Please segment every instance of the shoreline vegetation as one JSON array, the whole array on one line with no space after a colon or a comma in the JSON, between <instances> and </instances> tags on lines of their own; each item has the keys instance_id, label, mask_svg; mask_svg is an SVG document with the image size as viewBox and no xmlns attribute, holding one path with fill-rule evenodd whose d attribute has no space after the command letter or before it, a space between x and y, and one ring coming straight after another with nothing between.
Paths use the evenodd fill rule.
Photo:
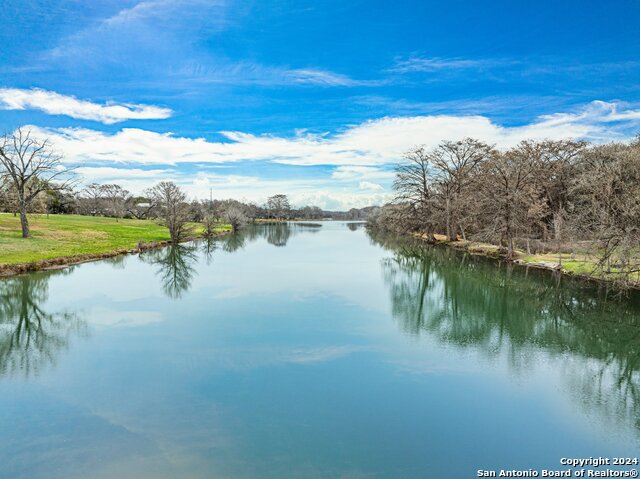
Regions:
<instances>
[{"instance_id":1,"label":"shoreline vegetation","mask_svg":"<svg viewBox=\"0 0 640 479\"><path fill-rule=\"evenodd\" d=\"M431 237L423 233L410 233L410 236L434 246L448 247L474 255L508 262L516 265L544 270L561 274L568 277L576 278L600 284L616 284L615 272L609 277L600 275L595 272L597 259L586 254L562 253L555 252L535 254L530 254L525 251L515 250L513 258L509 258L502 247L492 244L460 239L453 241L447 239L446 235L436 234ZM625 285L632 289L640 290L640 278L629 282Z\"/></svg>"},{"instance_id":2,"label":"shoreline vegetation","mask_svg":"<svg viewBox=\"0 0 640 479\"><path fill-rule=\"evenodd\" d=\"M444 141L430 149L418 146L408 151L396 167L393 185L395 198L368 217L369 228L396 233L422 236L431 243L447 243L454 247L535 267L559 271L566 274L610 283L621 289L640 289L640 135L635 140L596 145L581 141L524 140L505 150L472 138L456 141Z\"/></svg>"},{"instance_id":3,"label":"shoreline vegetation","mask_svg":"<svg viewBox=\"0 0 640 479\"><path fill-rule=\"evenodd\" d=\"M20 218L9 213L0 213L0 278L32 272L63 268L71 265L129 254L133 254L170 245L173 243L166 228L155 221L147 219L143 220L73 215L30 215L31 226L31 238L23 239L20 234ZM204 238L206 233L203 225L192 225L191 234L180 241L187 241ZM231 232L231 225L220 223L215 225L209 237L217 237Z\"/></svg>"}]
</instances>

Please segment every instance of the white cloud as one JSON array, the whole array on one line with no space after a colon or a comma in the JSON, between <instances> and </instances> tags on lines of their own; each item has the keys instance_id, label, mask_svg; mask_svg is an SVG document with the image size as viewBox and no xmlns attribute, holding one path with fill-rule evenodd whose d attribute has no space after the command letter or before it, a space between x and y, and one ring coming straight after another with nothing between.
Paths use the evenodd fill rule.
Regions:
<instances>
[{"instance_id":1,"label":"white cloud","mask_svg":"<svg viewBox=\"0 0 640 479\"><path fill-rule=\"evenodd\" d=\"M387 180L394 177L394 171L387 171L377 167L363 166L339 166L332 172L332 178L340 180L370 179L383 180Z\"/></svg>"},{"instance_id":2,"label":"white cloud","mask_svg":"<svg viewBox=\"0 0 640 479\"><path fill-rule=\"evenodd\" d=\"M88 185L92 183L105 184L109 183L114 183L135 194L140 194L149 187L161 180L167 180L172 181L182 176L174 170L164 169L152 169L146 170L134 168L102 167L79 167L75 171L81 179L83 185Z\"/></svg>"},{"instance_id":3,"label":"white cloud","mask_svg":"<svg viewBox=\"0 0 640 479\"><path fill-rule=\"evenodd\" d=\"M365 122L332 135L299 135L292 137L253 134L241 132L221 132L227 141L208 141L202 138L193 139L139 129L125 128L113 134L82 128L50 129L38 129L39 134L49 136L69 162L103 161L142 164L172 165L182 163L224 163L248 160L261 160L294 165L331 165L349 167L371 167L392 164L398 161L404 152L416 145L434 146L446 139L452 140L474 137L503 148L510 147L525 139L544 139L579 138L598 142L627 138L633 130L640 127L640 110L631 109L621 103L594 102L573 113L560 113L542 116L529 124L513 127L502 126L483 116L460 116L444 115L401 117L389 117ZM337 172L337 177L355 172L346 169Z\"/></svg>"},{"instance_id":4,"label":"white cloud","mask_svg":"<svg viewBox=\"0 0 640 479\"><path fill-rule=\"evenodd\" d=\"M170 174L173 170L163 169L156 169L148 170L132 168L100 167L80 167L74 171L87 180L96 181L102 181L116 179L121 179L123 175L132 178L141 178L145 179L152 178L156 178Z\"/></svg>"},{"instance_id":5,"label":"white cloud","mask_svg":"<svg viewBox=\"0 0 640 479\"><path fill-rule=\"evenodd\" d=\"M201 171L195 175L185 175L174 179L192 198L209 198L210 188L215 199L234 198L259 204L263 204L269 196L280 193L287 194L293 207L301 207L307 205L315 205L327 210L347 210L353 207L362 207L383 204L391 200L392 194L369 189L365 190L358 190L358 183L336 185L335 181L330 178L302 179L267 179L253 176L214 174L206 173Z\"/></svg>"},{"instance_id":6,"label":"white cloud","mask_svg":"<svg viewBox=\"0 0 640 479\"><path fill-rule=\"evenodd\" d=\"M139 129L123 129L113 134L87 129L42 129L31 127L36 134L49 137L68 162L78 164L85 181L116 182L133 192L140 192L162 179L176 180L193 198L207 198L212 188L215 197L244 199L261 203L269 196L279 193L288 194L295 205L315 204L327 209L340 209L384 203L390 199L390 184L393 177L392 167L407 149L420 144L431 147L446 139L455 140L470 136L481 139L500 148L507 148L526 138L539 139L582 138L598 142L629 138L640 126L640 111L622 103L593 102L574 112L545 115L528 124L515 127L502 126L483 116L457 116L445 115L384 118L349 127L338 133L315 135L302 131L291 137L223 131L224 141L211 141L201 138L189 138ZM225 169L210 168L242 161L265 161L295 165L329 165L335 167L324 175L313 179L266 179L237 172L246 166L233 166L233 174L225 174Z\"/></svg>"},{"instance_id":7,"label":"white cloud","mask_svg":"<svg viewBox=\"0 0 640 479\"><path fill-rule=\"evenodd\" d=\"M306 192L295 192L288 195L294 205L298 206L307 205L316 205L326 210L343 211L353 208L360 208L375 205L382 205L388 202L392 199L393 195L388 193L355 192L351 191L337 191L331 188L324 188Z\"/></svg>"},{"instance_id":8,"label":"white cloud","mask_svg":"<svg viewBox=\"0 0 640 479\"><path fill-rule=\"evenodd\" d=\"M155 119L164 119L170 117L173 112L169 109L151 105L121 104L111 103L99 104L50 91L35 88L31 89L0 88L0 109L11 110L17 110L36 109L52 115L65 115L78 119L98 121L107 124L112 124L132 119L144 120Z\"/></svg>"},{"instance_id":9,"label":"white cloud","mask_svg":"<svg viewBox=\"0 0 640 479\"><path fill-rule=\"evenodd\" d=\"M202 170L195 174L181 172L177 169L152 169L146 170L115 165L108 167L82 167L77 170L85 185L93 182L104 183L115 183L135 194L141 194L149 187L161 180L175 181L187 194L189 198L200 199L209 198L211 189L214 199L234 198L259 204L263 204L269 196L281 193L287 194L293 206L317 205L326 210L347 210L353 207L360 207L383 204L391 200L392 194L381 192L379 188L369 188L359 189L358 182L341 182L338 186L332 178L302 179L267 179L254 176L235 174L220 174Z\"/></svg>"},{"instance_id":10,"label":"white cloud","mask_svg":"<svg viewBox=\"0 0 640 479\"><path fill-rule=\"evenodd\" d=\"M602 123L627 122L640 121L640 110L627 108L625 103L615 102L593 101L577 113L559 113L541 116L541 119L551 126L565 124L568 122L581 122L597 121Z\"/></svg>"},{"instance_id":11,"label":"white cloud","mask_svg":"<svg viewBox=\"0 0 640 479\"><path fill-rule=\"evenodd\" d=\"M385 190L383 186L379 184L367 181L361 181L359 184L359 188L363 190L369 190L380 191Z\"/></svg>"}]
</instances>

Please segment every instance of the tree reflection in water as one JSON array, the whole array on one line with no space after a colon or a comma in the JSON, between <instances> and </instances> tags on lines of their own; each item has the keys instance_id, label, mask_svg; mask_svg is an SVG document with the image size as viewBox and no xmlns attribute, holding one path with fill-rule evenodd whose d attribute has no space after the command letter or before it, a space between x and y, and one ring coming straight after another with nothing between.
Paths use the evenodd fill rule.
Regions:
<instances>
[{"instance_id":1,"label":"tree reflection in water","mask_svg":"<svg viewBox=\"0 0 640 479\"><path fill-rule=\"evenodd\" d=\"M223 251L230 253L243 249L246 246L247 240L252 241L253 232L250 228L246 230L232 233L222 238L222 247Z\"/></svg>"},{"instance_id":2,"label":"tree reflection in water","mask_svg":"<svg viewBox=\"0 0 640 479\"><path fill-rule=\"evenodd\" d=\"M208 264L212 263L215 251L219 248L228 253L232 253L243 249L247 244L260 238L265 238L267 242L276 246L285 246L290 237L302 231L311 231L316 232L319 228L315 226L309 226L284 223L274 223L270 224L252 225L238 232L226 235L217 239L170 246L145 252L141 256L142 260L157 267L164 293L170 298L179 299L190 287L196 272L195 266L198 260L198 254L202 255Z\"/></svg>"},{"instance_id":3,"label":"tree reflection in water","mask_svg":"<svg viewBox=\"0 0 640 479\"><path fill-rule=\"evenodd\" d=\"M204 257L207 265L211 265L213 261L215 251L218 249L218 242L211 238L201 241L201 250Z\"/></svg>"},{"instance_id":4,"label":"tree reflection in water","mask_svg":"<svg viewBox=\"0 0 640 479\"><path fill-rule=\"evenodd\" d=\"M322 228L320 224L288 222L274 222L272 223L264 223L249 225L237 232L226 235L216 240L221 244L223 251L228 252L234 252L242 249L248 244L262 238L275 247L284 247L293 236L302 233L316 233Z\"/></svg>"},{"instance_id":5,"label":"tree reflection in water","mask_svg":"<svg viewBox=\"0 0 640 479\"><path fill-rule=\"evenodd\" d=\"M68 274L72 268L54 273L37 273L0 280L0 375L12 375L20 373L26 376L36 374L48 365L54 364L59 351L67 348L73 333L86 335L86 323L78 318L77 314L66 312L50 312L45 309L44 304L48 298L48 281L53 275Z\"/></svg>"},{"instance_id":6,"label":"tree reflection in water","mask_svg":"<svg viewBox=\"0 0 640 479\"><path fill-rule=\"evenodd\" d=\"M640 302L637 294L626 298L612 298L603 286L599 288L576 281L554 277L547 272L535 271L466 254L442 247L429 247L420 242L369 233L374 242L394 251L393 256L382 261L383 275L391 297L392 313L402 330L413 335L427 334L439 342L475 348L487 355L505 354L514 368L524 371L535 367L536 352L543 353L558 362L558 368L568 375L567 385L574 401L582 405L587 412L599 411L604 417L635 425L640 433Z\"/></svg>"},{"instance_id":7,"label":"tree reflection in water","mask_svg":"<svg viewBox=\"0 0 640 479\"><path fill-rule=\"evenodd\" d=\"M190 287L196 273L195 266L197 259L197 246L194 244L178 244L159 249L147 251L141 255L142 260L158 267L157 273L160 277L163 290L166 295L173 299L180 299Z\"/></svg>"},{"instance_id":8,"label":"tree reflection in water","mask_svg":"<svg viewBox=\"0 0 640 479\"><path fill-rule=\"evenodd\" d=\"M265 238L268 243L274 246L279 247L286 246L288 242L292 237L302 233L316 233L320 231L322 225L318 223L292 222L276 222L272 223L264 223L252 226L242 232L248 240L252 241L260 237Z\"/></svg>"},{"instance_id":9,"label":"tree reflection in water","mask_svg":"<svg viewBox=\"0 0 640 479\"><path fill-rule=\"evenodd\" d=\"M262 227L263 235L266 239L268 243L274 246L279 247L287 246L286 245L290 238L292 233L292 229L288 223L274 223L270 224L266 224Z\"/></svg>"}]
</instances>

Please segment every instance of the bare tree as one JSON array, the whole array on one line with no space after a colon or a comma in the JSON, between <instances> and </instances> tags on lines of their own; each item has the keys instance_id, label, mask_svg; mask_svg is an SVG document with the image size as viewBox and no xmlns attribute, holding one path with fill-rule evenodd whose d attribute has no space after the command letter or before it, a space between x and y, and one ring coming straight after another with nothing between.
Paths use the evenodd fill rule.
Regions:
<instances>
[{"instance_id":1,"label":"bare tree","mask_svg":"<svg viewBox=\"0 0 640 479\"><path fill-rule=\"evenodd\" d=\"M483 186L478 191L483 210L486 216L484 235L494 239L499 235L501 242L506 241L508 258L513 258L515 253L514 242L517 232L526 229L525 219L535 193L535 174L539 166L539 156L535 150L538 146L529 142L522 142L516 147L506 152L493 152L491 159L483 165L482 177L478 184Z\"/></svg>"},{"instance_id":2,"label":"bare tree","mask_svg":"<svg viewBox=\"0 0 640 479\"><path fill-rule=\"evenodd\" d=\"M432 180L435 186L435 195L438 200L437 204L443 212L446 234L450 241L455 241L457 237L457 230L460 229L464 237L464 229L461 225L460 219L463 215L465 210L464 206L468 203L466 195L469 191L469 187L480 164L492 154L492 148L488 145L477 140L468 138L461 141L444 141L429 154L429 160L432 166Z\"/></svg>"},{"instance_id":3,"label":"bare tree","mask_svg":"<svg viewBox=\"0 0 640 479\"><path fill-rule=\"evenodd\" d=\"M93 183L88 185L80 191L78 196L80 204L80 210L82 214L94 216L102 213L103 191L100 184Z\"/></svg>"},{"instance_id":4,"label":"bare tree","mask_svg":"<svg viewBox=\"0 0 640 479\"><path fill-rule=\"evenodd\" d=\"M373 211L367 220L367 226L377 230L395 233L405 233L408 231L420 231L424 223L416 213L414 206L407 202L399 202L397 203L391 203L384 206Z\"/></svg>"},{"instance_id":5,"label":"bare tree","mask_svg":"<svg viewBox=\"0 0 640 479\"><path fill-rule=\"evenodd\" d=\"M429 237L433 239L434 227L432 210L434 194L432 176L428 154L423 147L418 147L411 150L404 155L404 162L396 166L396 177L392 186L396 192L396 203L407 204L410 208L396 209L396 213L402 211L415 216L418 228L426 233Z\"/></svg>"},{"instance_id":6,"label":"bare tree","mask_svg":"<svg viewBox=\"0 0 640 479\"><path fill-rule=\"evenodd\" d=\"M548 227L552 228L554 238L558 241L562 240L564 226L567 220L568 209L571 207L570 200L571 189L575 179L578 165L587 146L586 142L578 142L570 140L561 140L559 141L546 141L540 144L540 167L537 181L541 188L545 205L548 211L546 220L544 224L543 239L546 240Z\"/></svg>"},{"instance_id":7,"label":"bare tree","mask_svg":"<svg viewBox=\"0 0 640 479\"><path fill-rule=\"evenodd\" d=\"M129 191L116 184L109 184L100 186L101 196L107 204L108 210L107 212L109 216L112 216L118 219L123 217L125 213L127 200L131 197Z\"/></svg>"},{"instance_id":8,"label":"bare tree","mask_svg":"<svg viewBox=\"0 0 640 479\"><path fill-rule=\"evenodd\" d=\"M316 206L305 206L297 211L297 216L301 219L323 219L324 215L322 209Z\"/></svg>"},{"instance_id":9,"label":"bare tree","mask_svg":"<svg viewBox=\"0 0 640 479\"><path fill-rule=\"evenodd\" d=\"M448 240L456 241L458 230L466 240L467 225L473 218L474 206L477 202L472 198L474 190L472 186L479 167L492 153L492 148L487 144L468 138L457 142L444 141L433 150L426 151L422 146L409 151L404 157L404 162L397 166L394 184L397 202L406 202L412 206L422 227L429 237L433 238L433 232L437 224L443 224Z\"/></svg>"},{"instance_id":10,"label":"bare tree","mask_svg":"<svg viewBox=\"0 0 640 479\"><path fill-rule=\"evenodd\" d=\"M147 192L157 210L158 216L169 230L172 243L177 244L191 233L187 223L189 216L189 206L186 202L186 195L175 183L163 181Z\"/></svg>"},{"instance_id":11,"label":"bare tree","mask_svg":"<svg viewBox=\"0 0 640 479\"><path fill-rule=\"evenodd\" d=\"M243 210L239 205L231 204L226 209L223 214L223 219L232 226L232 230L236 231L246 224L248 222L248 218Z\"/></svg>"},{"instance_id":12,"label":"bare tree","mask_svg":"<svg viewBox=\"0 0 640 479\"><path fill-rule=\"evenodd\" d=\"M127 199L126 206L126 214L134 218L139 219L146 219L152 217L154 210L155 206L153 202L148 198L143 196L139 196L135 197L132 196Z\"/></svg>"},{"instance_id":13,"label":"bare tree","mask_svg":"<svg viewBox=\"0 0 640 479\"><path fill-rule=\"evenodd\" d=\"M592 235L598 247L596 252L598 259L597 270L606 275L615 270L620 282L626 282L635 276L635 281L639 280L640 266L638 259L638 244L640 244L640 139L630 144L614 144L599 146L592 149L585 155L585 162L578 177L573 190L577 197L579 207L575 220L584 236Z\"/></svg>"},{"instance_id":14,"label":"bare tree","mask_svg":"<svg viewBox=\"0 0 640 479\"><path fill-rule=\"evenodd\" d=\"M3 136L0 140L0 166L4 168L3 176L8 177L16 192L20 217L23 238L28 238L30 234L27 212L31 203L38 194L47 190L65 190L71 187L73 181L71 175L73 169L65 166L60 155L56 154L48 139L41 140L33 136L31 132L18 129L13 134Z\"/></svg>"},{"instance_id":15,"label":"bare tree","mask_svg":"<svg viewBox=\"0 0 640 479\"><path fill-rule=\"evenodd\" d=\"M283 194L278 194L268 198L266 207L269 211L274 219L284 219L288 218L291 208L287 196Z\"/></svg>"},{"instance_id":16,"label":"bare tree","mask_svg":"<svg viewBox=\"0 0 640 479\"><path fill-rule=\"evenodd\" d=\"M202 222L204 229L203 236L208 239L211 239L215 234L215 229L218 223L216 219L212 215L206 214L203 219Z\"/></svg>"}]
</instances>

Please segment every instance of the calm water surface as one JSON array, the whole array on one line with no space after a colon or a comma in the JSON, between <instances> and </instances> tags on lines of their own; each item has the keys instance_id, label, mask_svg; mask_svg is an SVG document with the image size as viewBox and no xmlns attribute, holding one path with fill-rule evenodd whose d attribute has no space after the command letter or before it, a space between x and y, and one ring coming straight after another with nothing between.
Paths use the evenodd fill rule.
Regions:
<instances>
[{"instance_id":1,"label":"calm water surface","mask_svg":"<svg viewBox=\"0 0 640 479\"><path fill-rule=\"evenodd\" d=\"M325 223L320 227L269 224L208 244L189 245L0 281L0 477L16 479L135 478L368 478L475 477L476 468L557 468L560 457L635 456L640 445L640 306L637 296L613 302L601 291L544 274L384 237L371 238L363 228L343 223Z\"/></svg>"}]
</instances>

